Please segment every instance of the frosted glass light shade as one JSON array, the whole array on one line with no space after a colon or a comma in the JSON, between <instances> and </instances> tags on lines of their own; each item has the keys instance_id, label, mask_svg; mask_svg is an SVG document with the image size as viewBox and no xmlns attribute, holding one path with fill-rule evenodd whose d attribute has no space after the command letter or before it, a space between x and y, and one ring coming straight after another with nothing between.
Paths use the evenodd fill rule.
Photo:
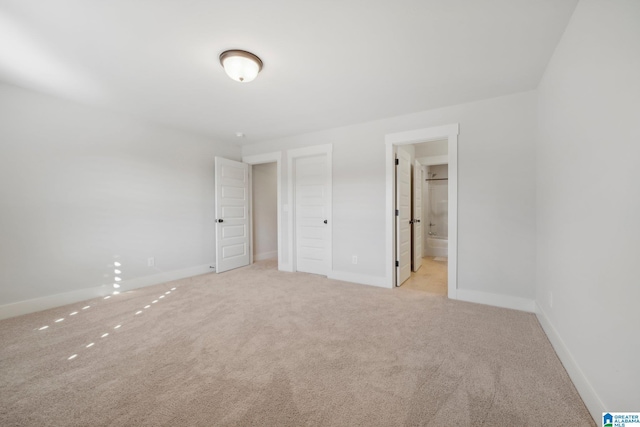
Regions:
<instances>
[{"instance_id":1,"label":"frosted glass light shade","mask_svg":"<svg viewBox=\"0 0 640 427\"><path fill-rule=\"evenodd\" d=\"M229 50L224 52L220 56L220 61L227 75L234 80L241 82L249 82L255 79L262 67L262 61L257 56L245 51L239 50Z\"/></svg>"}]
</instances>

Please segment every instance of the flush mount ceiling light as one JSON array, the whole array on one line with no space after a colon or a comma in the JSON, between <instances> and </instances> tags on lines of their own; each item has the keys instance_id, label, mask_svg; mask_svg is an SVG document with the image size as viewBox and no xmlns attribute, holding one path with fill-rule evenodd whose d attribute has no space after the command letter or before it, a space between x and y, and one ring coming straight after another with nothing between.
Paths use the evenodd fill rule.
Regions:
<instances>
[{"instance_id":1,"label":"flush mount ceiling light","mask_svg":"<svg viewBox=\"0 0 640 427\"><path fill-rule=\"evenodd\" d=\"M227 75L234 80L241 82L249 82L255 79L255 78L261 70L263 65L262 61L255 55L249 52L241 50L228 50L220 54L220 61Z\"/></svg>"}]
</instances>

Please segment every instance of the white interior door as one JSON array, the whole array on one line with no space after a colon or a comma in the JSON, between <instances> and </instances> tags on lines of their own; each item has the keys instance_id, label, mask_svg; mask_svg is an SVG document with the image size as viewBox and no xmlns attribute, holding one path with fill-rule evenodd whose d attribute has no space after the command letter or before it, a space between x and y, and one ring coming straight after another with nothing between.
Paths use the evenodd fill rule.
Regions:
<instances>
[{"instance_id":1,"label":"white interior door","mask_svg":"<svg viewBox=\"0 0 640 427\"><path fill-rule=\"evenodd\" d=\"M399 286L411 276L411 263L412 259L411 252L411 217L412 213L411 204L411 157L409 153L401 147L398 147L397 152L396 177L396 207L397 211L396 220L396 235L397 243L396 247L397 261L397 275L396 286Z\"/></svg>"},{"instance_id":2,"label":"white interior door","mask_svg":"<svg viewBox=\"0 0 640 427\"><path fill-rule=\"evenodd\" d=\"M329 206L328 171L327 154L296 158L294 163L295 213L295 220L296 270L298 271L324 275L328 275L328 247L329 241L328 230Z\"/></svg>"},{"instance_id":3,"label":"white interior door","mask_svg":"<svg viewBox=\"0 0 640 427\"><path fill-rule=\"evenodd\" d=\"M415 160L413 179L413 237L412 241L413 247L413 272L417 271L421 267L422 259L422 225L421 221L422 215L422 185L423 181L422 174L422 168L419 162Z\"/></svg>"},{"instance_id":4,"label":"white interior door","mask_svg":"<svg viewBox=\"0 0 640 427\"><path fill-rule=\"evenodd\" d=\"M217 157L215 157L215 206L216 228L216 272L219 273L250 264L249 215L249 173L248 164Z\"/></svg>"}]
</instances>

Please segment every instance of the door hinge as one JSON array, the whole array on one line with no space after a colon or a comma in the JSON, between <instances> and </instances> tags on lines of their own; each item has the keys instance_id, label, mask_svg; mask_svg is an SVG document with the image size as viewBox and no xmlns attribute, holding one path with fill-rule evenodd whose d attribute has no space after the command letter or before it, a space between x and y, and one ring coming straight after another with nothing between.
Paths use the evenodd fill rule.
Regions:
<instances>
[{"instance_id":1,"label":"door hinge","mask_svg":"<svg viewBox=\"0 0 640 427\"><path fill-rule=\"evenodd\" d=\"M399 261L396 261L396 267L399 267Z\"/></svg>"},{"instance_id":2,"label":"door hinge","mask_svg":"<svg viewBox=\"0 0 640 427\"><path fill-rule=\"evenodd\" d=\"M397 208L395 211L395 215L398 216L399 216L399 211Z\"/></svg>"},{"instance_id":3,"label":"door hinge","mask_svg":"<svg viewBox=\"0 0 640 427\"><path fill-rule=\"evenodd\" d=\"M399 165L399 160L397 157L395 160L395 165Z\"/></svg>"}]
</instances>

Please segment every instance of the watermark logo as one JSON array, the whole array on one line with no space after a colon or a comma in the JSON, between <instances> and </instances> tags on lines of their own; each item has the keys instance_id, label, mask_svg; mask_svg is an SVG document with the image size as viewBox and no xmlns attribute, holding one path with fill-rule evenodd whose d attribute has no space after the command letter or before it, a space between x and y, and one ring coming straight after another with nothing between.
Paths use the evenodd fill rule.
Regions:
<instances>
[{"instance_id":1,"label":"watermark logo","mask_svg":"<svg viewBox=\"0 0 640 427\"><path fill-rule=\"evenodd\" d=\"M602 415L602 427L640 427L640 412L603 412Z\"/></svg>"}]
</instances>

